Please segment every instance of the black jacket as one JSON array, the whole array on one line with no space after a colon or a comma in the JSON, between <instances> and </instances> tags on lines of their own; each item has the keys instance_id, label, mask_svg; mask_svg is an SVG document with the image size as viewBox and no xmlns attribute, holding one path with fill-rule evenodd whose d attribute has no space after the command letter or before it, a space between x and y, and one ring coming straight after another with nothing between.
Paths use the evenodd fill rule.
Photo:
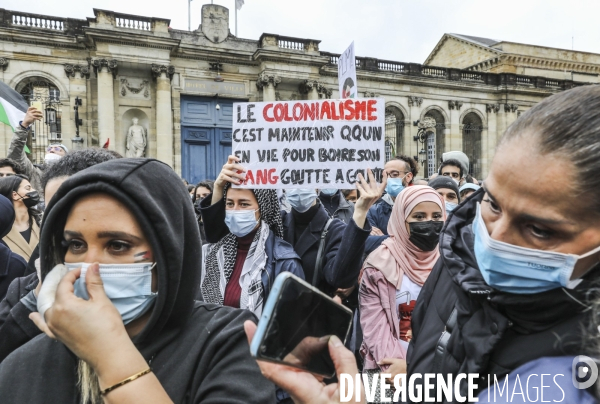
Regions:
<instances>
[{"instance_id":1,"label":"black jacket","mask_svg":"<svg viewBox=\"0 0 600 404\"><path fill-rule=\"evenodd\" d=\"M337 219L333 220L329 227L325 242L322 272L319 278L318 289L332 296L337 288L349 288L357 283L358 275L361 268L365 242L371 230L370 226L367 221L364 229L359 228L351 217L348 225ZM321 204L316 214L298 240L294 242L294 218L292 213L282 211L282 218L284 229L284 239L294 246L294 250L300 256L306 280L312 283L319 245L322 232L329 218L328 213Z\"/></svg>"},{"instance_id":2,"label":"black jacket","mask_svg":"<svg viewBox=\"0 0 600 404\"><path fill-rule=\"evenodd\" d=\"M372 227L377 227L385 235L381 236L370 236L366 243L365 250L365 254L369 254L379 247L383 241L385 241L388 237L387 227L393 208L388 202L380 198L369 210L367 214L367 219Z\"/></svg>"},{"instance_id":3,"label":"black jacket","mask_svg":"<svg viewBox=\"0 0 600 404\"><path fill-rule=\"evenodd\" d=\"M329 196L319 193L318 197L323 203L327 203L329 205L335 205L337 202L337 206L333 212L326 211L331 217L336 218L347 224L349 224L352 219L354 212L354 205L346 200L341 191L338 190L336 194Z\"/></svg>"},{"instance_id":4,"label":"black jacket","mask_svg":"<svg viewBox=\"0 0 600 404\"><path fill-rule=\"evenodd\" d=\"M27 263L20 255L13 253L10 249L2 240L11 230L15 219L15 212L12 202L3 196L0 199L0 300L4 299L10 284L14 279L19 277L24 276Z\"/></svg>"},{"instance_id":5,"label":"black jacket","mask_svg":"<svg viewBox=\"0 0 600 404\"><path fill-rule=\"evenodd\" d=\"M217 306L194 301L199 285L201 262L200 236L188 193L178 176L166 164L150 159L115 159L89 168L71 177L63 183L47 208L40 241L41 270L43 278L55 264L64 260L60 241L68 213L73 203L81 196L96 192L103 192L114 196L132 212L152 247L156 263L158 282L158 293L148 322L142 331L132 339L134 344L151 366L157 378L175 403L269 403L275 401L275 386L264 378L250 353L243 327L244 320L256 320L249 311ZM64 404L81 402L77 386L77 359L62 343L53 341L45 335L39 335L9 355L0 365L0 395L2 403L45 403L49 401ZM153 189L152 195L148 198L148 189Z\"/></svg>"},{"instance_id":6,"label":"black jacket","mask_svg":"<svg viewBox=\"0 0 600 404\"><path fill-rule=\"evenodd\" d=\"M30 292L35 289L38 283L37 272L27 276L14 279L9 286L6 296L0 304L0 362L2 362L9 354L41 333L41 332L29 318L29 315L32 311L25 306L20 300Z\"/></svg>"},{"instance_id":7,"label":"black jacket","mask_svg":"<svg viewBox=\"0 0 600 404\"><path fill-rule=\"evenodd\" d=\"M450 216L440 236L441 256L421 290L412 318L412 337L407 354L408 374L440 373L445 374L478 373L483 379L479 387L486 387L487 375L497 375L499 380L515 368L529 361L546 356L579 355L582 348L582 325L587 321L583 311L585 307L568 296L561 288L537 294L521 295L499 292L486 284L477 266L473 251L473 237L471 226L476 210L476 204L482 200L484 192L480 190L461 204ZM570 290L569 294L582 302L588 301L585 290L590 287L590 281L584 281L574 290ZM456 309L456 321L454 327L449 318ZM467 385L463 383L460 388L465 394Z\"/></svg>"}]
</instances>

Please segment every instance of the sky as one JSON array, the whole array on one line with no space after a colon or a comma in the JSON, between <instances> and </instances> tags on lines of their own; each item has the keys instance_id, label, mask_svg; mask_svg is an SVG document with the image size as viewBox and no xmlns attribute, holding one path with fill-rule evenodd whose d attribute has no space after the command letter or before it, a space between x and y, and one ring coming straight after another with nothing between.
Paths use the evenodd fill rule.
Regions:
<instances>
[{"instance_id":1,"label":"sky","mask_svg":"<svg viewBox=\"0 0 600 404\"><path fill-rule=\"evenodd\" d=\"M455 33L544 46L600 53L600 31L597 20L600 10L600 0L506 0L500 1L478 0L247 0L238 14L238 33L241 38L258 39L262 33L268 33L321 40L320 50L340 54L354 40L356 55L396 61L422 63L445 33ZM131 14L158 17L170 19L172 28L187 30L188 26L188 0L0 0L0 8L39 14L83 19L94 16L92 8L97 8ZM201 6L211 1L193 0L191 4L191 29L198 28L201 18ZM230 31L235 32L235 0L214 0L214 4L225 6L230 9Z\"/></svg>"}]
</instances>

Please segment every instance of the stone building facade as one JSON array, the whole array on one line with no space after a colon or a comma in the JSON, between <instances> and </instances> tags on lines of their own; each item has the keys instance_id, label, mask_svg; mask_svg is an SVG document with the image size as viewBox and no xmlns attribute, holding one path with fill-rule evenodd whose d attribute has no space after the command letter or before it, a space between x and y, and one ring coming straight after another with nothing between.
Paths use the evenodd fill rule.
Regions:
<instances>
[{"instance_id":1,"label":"stone building facade","mask_svg":"<svg viewBox=\"0 0 600 404\"><path fill-rule=\"evenodd\" d=\"M337 98L337 55L319 49L320 40L295 38L266 33L256 40L237 38L229 32L229 10L221 6L205 4L202 9L202 25L192 32L169 28L169 20L94 9L94 17L84 20L45 16L0 9L0 79L23 94L31 104L45 110L46 120L37 124L30 143L31 158L41 163L47 142L59 140L69 147L80 142L85 146L107 146L125 155L133 135L145 137L142 155L163 160L190 182L215 177L231 148L232 102ZM498 137L524 111L551 94L577 86L599 81L600 55L538 47L446 33L424 64L398 62L357 56L358 89L361 97L383 97L386 102L386 156L403 153L420 159L422 176L427 176L437 167L442 152L463 149L471 159L473 175L485 179ZM12 133L9 127L0 129L0 154L7 152ZM81 124L78 137L74 109L77 105Z\"/></svg>"}]
</instances>

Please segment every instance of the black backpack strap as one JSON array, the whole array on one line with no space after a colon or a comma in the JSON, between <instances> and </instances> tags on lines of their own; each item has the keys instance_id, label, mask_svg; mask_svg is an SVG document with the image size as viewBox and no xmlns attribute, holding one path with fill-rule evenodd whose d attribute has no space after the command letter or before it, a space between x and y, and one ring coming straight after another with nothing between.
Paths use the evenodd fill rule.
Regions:
<instances>
[{"instance_id":1,"label":"black backpack strap","mask_svg":"<svg viewBox=\"0 0 600 404\"><path fill-rule=\"evenodd\" d=\"M447 321L445 329L441 335L437 343L434 354L433 365L433 373L443 373L442 370L443 358L446 352L448 342L451 336L452 331L456 327L457 315L457 311L455 307L449 317Z\"/></svg>"},{"instance_id":2,"label":"black backpack strap","mask_svg":"<svg viewBox=\"0 0 600 404\"><path fill-rule=\"evenodd\" d=\"M320 274L322 269L322 265L325 245L325 241L328 231L328 229L333 219L329 218L321 234L321 236L315 265L312 283L312 285L316 287L320 279Z\"/></svg>"}]
</instances>

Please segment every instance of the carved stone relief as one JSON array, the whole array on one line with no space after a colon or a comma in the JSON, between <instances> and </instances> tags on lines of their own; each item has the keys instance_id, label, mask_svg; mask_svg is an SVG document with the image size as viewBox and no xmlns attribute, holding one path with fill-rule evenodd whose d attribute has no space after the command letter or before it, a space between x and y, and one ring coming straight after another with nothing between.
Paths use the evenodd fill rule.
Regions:
<instances>
[{"instance_id":1,"label":"carved stone relief","mask_svg":"<svg viewBox=\"0 0 600 404\"><path fill-rule=\"evenodd\" d=\"M229 32L229 10L225 7L212 4L206 4L202 6L202 19L201 28L202 32L211 42L220 43L227 39Z\"/></svg>"},{"instance_id":2,"label":"carved stone relief","mask_svg":"<svg viewBox=\"0 0 600 404\"><path fill-rule=\"evenodd\" d=\"M410 96L408 96L408 105L411 106L415 106L419 107L422 105L423 99L422 97Z\"/></svg>"},{"instance_id":3,"label":"carved stone relief","mask_svg":"<svg viewBox=\"0 0 600 404\"><path fill-rule=\"evenodd\" d=\"M150 99L151 94L150 89L150 84L148 80L142 80L134 78L129 78L121 77L120 81L121 83L120 96L130 98L146 99Z\"/></svg>"}]
</instances>

